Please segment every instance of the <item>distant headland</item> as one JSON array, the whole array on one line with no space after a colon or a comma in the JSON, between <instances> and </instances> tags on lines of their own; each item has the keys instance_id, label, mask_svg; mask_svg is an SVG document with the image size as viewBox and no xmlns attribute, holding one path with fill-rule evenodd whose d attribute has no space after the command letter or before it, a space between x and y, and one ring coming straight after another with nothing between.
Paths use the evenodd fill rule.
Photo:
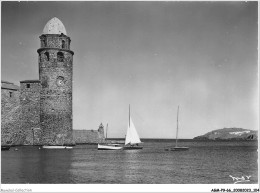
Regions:
<instances>
[{"instance_id":1,"label":"distant headland","mask_svg":"<svg viewBox=\"0 0 260 193\"><path fill-rule=\"evenodd\" d=\"M220 129L214 130L203 135L195 137L192 139L199 140L258 140L258 131L254 130L250 130L241 128L222 128L224 129Z\"/></svg>"}]
</instances>

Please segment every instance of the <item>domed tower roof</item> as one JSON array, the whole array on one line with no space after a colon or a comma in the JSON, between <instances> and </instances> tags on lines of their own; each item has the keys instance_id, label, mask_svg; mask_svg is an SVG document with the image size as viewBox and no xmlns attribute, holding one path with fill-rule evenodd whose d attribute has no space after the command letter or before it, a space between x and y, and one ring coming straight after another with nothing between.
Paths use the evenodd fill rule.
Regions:
<instances>
[{"instance_id":1,"label":"domed tower roof","mask_svg":"<svg viewBox=\"0 0 260 193\"><path fill-rule=\"evenodd\" d=\"M67 35L66 29L65 28L63 24L58 18L55 17L53 18L52 19L48 21L43 30L43 34L59 34L64 33L62 34Z\"/></svg>"}]
</instances>

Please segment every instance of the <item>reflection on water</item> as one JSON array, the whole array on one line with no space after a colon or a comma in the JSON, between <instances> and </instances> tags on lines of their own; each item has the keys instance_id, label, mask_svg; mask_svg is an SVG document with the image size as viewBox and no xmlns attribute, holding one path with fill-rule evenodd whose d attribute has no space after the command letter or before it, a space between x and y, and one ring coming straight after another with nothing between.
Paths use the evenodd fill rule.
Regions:
<instances>
[{"instance_id":1,"label":"reflection on water","mask_svg":"<svg viewBox=\"0 0 260 193\"><path fill-rule=\"evenodd\" d=\"M58 182L61 183L71 183L70 175L69 171L71 164L72 152L68 151L64 152L59 150L48 150L42 149L40 150L36 147L29 146L27 147L18 147L18 152L11 149L4 155L2 154L2 182L5 183L45 183L49 184Z\"/></svg>"},{"instance_id":2,"label":"reflection on water","mask_svg":"<svg viewBox=\"0 0 260 193\"><path fill-rule=\"evenodd\" d=\"M210 184L219 183L233 183L229 175L240 177L251 174L250 183L257 183L258 179L257 174L257 142L179 142L184 146L189 146L191 150L182 152L174 152L164 151L164 147L171 145L171 142L157 141L151 141L144 143L144 149L140 150L98 151L96 145L79 145L71 149L63 149L57 150L51 149L38 149L38 147L18 147L18 151L11 150L2 152L2 161L1 168L2 174L1 178L3 183L44 183L49 184L54 183L58 184L63 183L101 184L108 183L135 184L140 183L144 184L155 183L173 184L192 183L199 184L206 183Z\"/></svg>"}]
</instances>

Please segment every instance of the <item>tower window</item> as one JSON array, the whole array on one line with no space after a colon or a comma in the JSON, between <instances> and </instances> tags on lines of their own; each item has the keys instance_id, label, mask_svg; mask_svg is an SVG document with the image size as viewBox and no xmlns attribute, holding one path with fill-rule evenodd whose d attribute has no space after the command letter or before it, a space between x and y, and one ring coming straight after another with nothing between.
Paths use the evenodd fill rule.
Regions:
<instances>
[{"instance_id":1,"label":"tower window","mask_svg":"<svg viewBox=\"0 0 260 193\"><path fill-rule=\"evenodd\" d=\"M47 76L43 76L42 78L41 85L42 83L42 88L48 88L48 77Z\"/></svg>"},{"instance_id":2,"label":"tower window","mask_svg":"<svg viewBox=\"0 0 260 193\"><path fill-rule=\"evenodd\" d=\"M62 49L65 49L65 42L66 41L62 40Z\"/></svg>"},{"instance_id":3,"label":"tower window","mask_svg":"<svg viewBox=\"0 0 260 193\"><path fill-rule=\"evenodd\" d=\"M9 95L11 99L13 97L13 93L11 92L9 92Z\"/></svg>"},{"instance_id":4,"label":"tower window","mask_svg":"<svg viewBox=\"0 0 260 193\"><path fill-rule=\"evenodd\" d=\"M57 58L58 62L63 62L64 60L64 54L62 52L58 52L57 54Z\"/></svg>"},{"instance_id":5,"label":"tower window","mask_svg":"<svg viewBox=\"0 0 260 193\"><path fill-rule=\"evenodd\" d=\"M43 42L43 47L47 47L46 39L44 39Z\"/></svg>"},{"instance_id":6,"label":"tower window","mask_svg":"<svg viewBox=\"0 0 260 193\"><path fill-rule=\"evenodd\" d=\"M50 53L46 52L44 53L47 59L48 62L49 60L49 54Z\"/></svg>"},{"instance_id":7,"label":"tower window","mask_svg":"<svg viewBox=\"0 0 260 193\"><path fill-rule=\"evenodd\" d=\"M26 87L29 88L30 88L30 84L26 84Z\"/></svg>"}]
</instances>

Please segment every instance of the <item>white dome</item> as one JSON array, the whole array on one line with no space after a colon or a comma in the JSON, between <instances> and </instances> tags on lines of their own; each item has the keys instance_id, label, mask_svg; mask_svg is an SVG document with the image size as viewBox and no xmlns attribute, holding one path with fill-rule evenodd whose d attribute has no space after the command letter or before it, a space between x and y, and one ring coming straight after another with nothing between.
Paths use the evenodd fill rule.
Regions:
<instances>
[{"instance_id":1,"label":"white dome","mask_svg":"<svg viewBox=\"0 0 260 193\"><path fill-rule=\"evenodd\" d=\"M63 24L58 18L55 17L53 18L52 19L48 21L43 30L43 34L59 34L64 33L62 34L67 35L66 30Z\"/></svg>"}]
</instances>

